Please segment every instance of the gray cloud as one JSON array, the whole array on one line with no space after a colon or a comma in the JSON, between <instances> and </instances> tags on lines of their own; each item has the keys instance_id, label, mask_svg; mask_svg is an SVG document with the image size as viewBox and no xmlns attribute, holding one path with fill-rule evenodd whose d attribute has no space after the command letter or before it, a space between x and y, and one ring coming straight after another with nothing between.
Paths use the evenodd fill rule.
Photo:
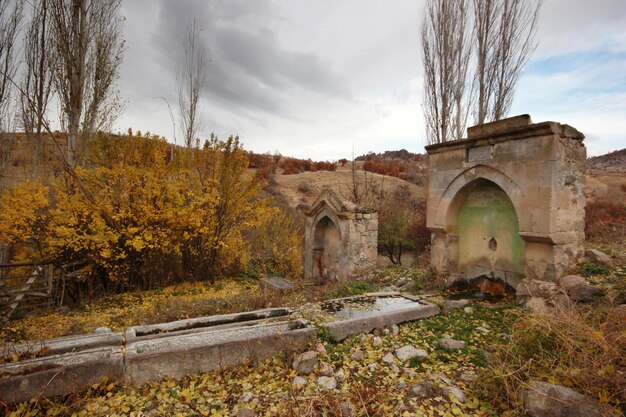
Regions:
<instances>
[{"instance_id":1,"label":"gray cloud","mask_svg":"<svg viewBox=\"0 0 626 417\"><path fill-rule=\"evenodd\" d=\"M233 111L249 110L287 115L290 109L288 97L295 90L305 89L327 95L347 98L349 94L347 83L338 74L334 73L314 54L285 49L276 34L281 21L279 12L272 2L265 0L246 1L242 0L218 0L214 1L162 1L157 31L152 42L159 52L160 63L174 74L176 65L182 54L182 41L186 28L194 18L200 28L202 39L207 48L210 60L205 91L206 97L214 106L226 106Z\"/></svg>"},{"instance_id":2,"label":"gray cloud","mask_svg":"<svg viewBox=\"0 0 626 417\"><path fill-rule=\"evenodd\" d=\"M421 60L419 42L423 0L123 0L122 7L127 20L125 31L128 47L120 78L120 90L130 103L118 125L121 130L131 127L172 137L173 128L167 108L157 96L166 97L176 114L175 71L182 54L182 40L187 25L195 18L210 55L207 83L202 102L202 120L205 133L240 134L247 148L259 152L279 150L284 154L309 158L338 158L351 156L353 147L356 153L405 147L413 151L423 151ZM626 64L623 53L626 49L626 3L622 0L546 0L541 13L538 37L539 47L527 72L522 76L513 107L513 113L530 113L535 121L554 120L568 123L597 138L588 142L595 152L617 148L623 140L625 103L623 69ZM611 60L595 58L597 50L611 55ZM582 52L589 63L571 59Z\"/></svg>"}]
</instances>

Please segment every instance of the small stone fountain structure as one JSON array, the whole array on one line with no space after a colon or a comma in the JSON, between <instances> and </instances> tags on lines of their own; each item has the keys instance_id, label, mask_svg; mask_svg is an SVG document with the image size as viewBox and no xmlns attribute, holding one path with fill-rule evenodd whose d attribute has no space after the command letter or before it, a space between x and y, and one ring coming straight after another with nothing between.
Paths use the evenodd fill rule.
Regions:
<instances>
[{"instance_id":1,"label":"small stone fountain structure","mask_svg":"<svg viewBox=\"0 0 626 417\"><path fill-rule=\"evenodd\" d=\"M515 289L523 277L553 282L568 268L576 264L584 252L584 193L586 149L582 142L585 136L570 126L554 122L533 123L527 114L491 123L469 127L467 139L426 146L429 157L429 174L427 226L431 232L431 263L438 271L450 274L450 281L470 280L483 276L500 279Z\"/></svg>"},{"instance_id":2,"label":"small stone fountain structure","mask_svg":"<svg viewBox=\"0 0 626 417\"><path fill-rule=\"evenodd\" d=\"M343 280L355 277L364 270L376 266L377 252L378 217L376 212L361 208L349 202L343 201L331 189L325 189L316 200L306 214L304 269L305 279L324 280L330 279L337 280Z\"/></svg>"}]
</instances>

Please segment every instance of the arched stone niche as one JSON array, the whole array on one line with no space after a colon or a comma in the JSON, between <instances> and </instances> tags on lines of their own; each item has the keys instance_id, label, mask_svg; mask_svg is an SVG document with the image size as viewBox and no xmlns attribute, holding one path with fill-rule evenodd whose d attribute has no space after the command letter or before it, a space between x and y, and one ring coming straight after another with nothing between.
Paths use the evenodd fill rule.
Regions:
<instances>
[{"instance_id":1,"label":"arched stone niche","mask_svg":"<svg viewBox=\"0 0 626 417\"><path fill-rule=\"evenodd\" d=\"M327 188L321 194L313 204L310 210L306 214L305 245L304 260L305 278L319 281L330 280L343 280L357 277L363 270L376 266L377 252L377 240L378 222L377 213L361 209L338 198L336 194Z\"/></svg>"},{"instance_id":2,"label":"arched stone niche","mask_svg":"<svg viewBox=\"0 0 626 417\"><path fill-rule=\"evenodd\" d=\"M515 288L523 277L553 281L566 269L574 265L583 254L584 232L584 192L586 151L582 141L584 136L572 127L553 122L533 124L527 114L467 129L469 138L426 147L429 157L429 182L427 216L427 225L431 233L431 262L438 271L450 274L450 280L468 280L483 275L498 277Z\"/></svg>"}]
</instances>

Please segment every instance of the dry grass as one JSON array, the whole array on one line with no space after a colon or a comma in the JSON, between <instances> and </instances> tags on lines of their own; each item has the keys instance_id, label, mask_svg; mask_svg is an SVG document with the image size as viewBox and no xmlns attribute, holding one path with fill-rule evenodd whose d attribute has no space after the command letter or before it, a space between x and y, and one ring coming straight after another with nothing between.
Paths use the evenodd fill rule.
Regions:
<instances>
[{"instance_id":1,"label":"dry grass","mask_svg":"<svg viewBox=\"0 0 626 417\"><path fill-rule=\"evenodd\" d=\"M529 379L540 379L548 382L575 388L597 399L600 403L610 405L618 409L626 405L626 327L624 322L618 325L608 315L608 306L597 306L579 310L569 308L553 309L539 313L531 313L521 319L515 326L508 345L503 345L494 355L482 378L481 389L483 396L502 408L521 409L520 389L527 386Z\"/></svg>"},{"instance_id":2,"label":"dry grass","mask_svg":"<svg viewBox=\"0 0 626 417\"><path fill-rule=\"evenodd\" d=\"M276 175L274 178L276 182L276 191L286 197L291 207L297 207L299 203L311 204L325 187L329 187L336 192L338 196L347 195L350 189L352 182L352 171L346 167L340 168L333 172L326 171L310 172L305 172L300 174L288 175ZM401 186L406 185L408 191L412 199L425 197L425 188L407 182L398 178L371 173L367 173L378 185L382 184L384 191L387 195L392 195L395 190ZM364 171L359 170L359 175L364 175ZM302 184L307 184L303 188Z\"/></svg>"}]
</instances>

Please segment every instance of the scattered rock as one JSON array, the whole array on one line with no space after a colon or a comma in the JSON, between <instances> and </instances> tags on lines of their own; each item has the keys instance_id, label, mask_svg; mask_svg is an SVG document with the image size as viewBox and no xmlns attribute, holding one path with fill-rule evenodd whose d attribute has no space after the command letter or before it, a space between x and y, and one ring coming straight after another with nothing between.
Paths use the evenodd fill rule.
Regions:
<instances>
[{"instance_id":1,"label":"scattered rock","mask_svg":"<svg viewBox=\"0 0 626 417\"><path fill-rule=\"evenodd\" d=\"M604 415L602 406L593 398L583 395L572 389L539 381L529 381L529 387L523 390L524 405L527 412L531 417L600 417Z\"/></svg>"},{"instance_id":2,"label":"scattered rock","mask_svg":"<svg viewBox=\"0 0 626 417\"><path fill-rule=\"evenodd\" d=\"M317 365L318 361L318 353L314 351L308 351L297 356L296 357L292 365L299 373L306 375L312 373Z\"/></svg>"},{"instance_id":3,"label":"scattered rock","mask_svg":"<svg viewBox=\"0 0 626 417\"><path fill-rule=\"evenodd\" d=\"M599 250L595 249L586 249L584 255L592 261L609 267L613 265L613 262L610 256L603 252Z\"/></svg>"},{"instance_id":4,"label":"scattered rock","mask_svg":"<svg viewBox=\"0 0 626 417\"><path fill-rule=\"evenodd\" d=\"M472 314L474 311L472 307L465 307L464 310L465 313Z\"/></svg>"},{"instance_id":5,"label":"scattered rock","mask_svg":"<svg viewBox=\"0 0 626 417\"><path fill-rule=\"evenodd\" d=\"M384 335L388 335L390 334L390 330L386 328L385 327L382 331L383 336Z\"/></svg>"},{"instance_id":6,"label":"scattered rock","mask_svg":"<svg viewBox=\"0 0 626 417\"><path fill-rule=\"evenodd\" d=\"M249 392L244 393L239 399L239 402L242 403L246 403L251 402L254 397L254 395L253 393L248 391Z\"/></svg>"},{"instance_id":7,"label":"scattered rock","mask_svg":"<svg viewBox=\"0 0 626 417\"><path fill-rule=\"evenodd\" d=\"M383 343L382 339L380 337L376 336L375 336L372 341L372 346L377 347L381 346Z\"/></svg>"},{"instance_id":8,"label":"scattered rock","mask_svg":"<svg viewBox=\"0 0 626 417\"><path fill-rule=\"evenodd\" d=\"M107 333L111 333L112 332L110 328L108 327L99 327L95 329L94 333L99 334Z\"/></svg>"},{"instance_id":9,"label":"scattered rock","mask_svg":"<svg viewBox=\"0 0 626 417\"><path fill-rule=\"evenodd\" d=\"M341 416L344 417L356 417L357 413L356 409L353 405L349 400L343 400L340 406L341 412Z\"/></svg>"},{"instance_id":10,"label":"scattered rock","mask_svg":"<svg viewBox=\"0 0 626 417\"><path fill-rule=\"evenodd\" d=\"M391 330L393 335L397 335L399 334L399 330L400 330L398 325L394 324L393 324L391 328Z\"/></svg>"},{"instance_id":11,"label":"scattered rock","mask_svg":"<svg viewBox=\"0 0 626 417\"><path fill-rule=\"evenodd\" d=\"M356 361L360 361L362 360L364 356L364 352L359 349L360 350L357 350L351 355L351 359Z\"/></svg>"},{"instance_id":12,"label":"scattered rock","mask_svg":"<svg viewBox=\"0 0 626 417\"><path fill-rule=\"evenodd\" d=\"M346 375L344 370L342 369L344 368L340 368L337 372L336 370L334 377L335 375L336 380L340 383L344 382L346 379Z\"/></svg>"},{"instance_id":13,"label":"scattered rock","mask_svg":"<svg viewBox=\"0 0 626 417\"><path fill-rule=\"evenodd\" d=\"M410 397L415 397L419 399L424 399L442 396L443 392L441 388L434 384L430 382L426 381L422 381L417 384L411 387L408 393Z\"/></svg>"},{"instance_id":14,"label":"scattered rock","mask_svg":"<svg viewBox=\"0 0 626 417\"><path fill-rule=\"evenodd\" d=\"M402 379L400 379L398 383L398 389L402 390L406 388L407 386L406 382Z\"/></svg>"},{"instance_id":15,"label":"scattered rock","mask_svg":"<svg viewBox=\"0 0 626 417\"><path fill-rule=\"evenodd\" d=\"M469 300L463 299L459 300L446 300L443 302L442 309L442 313L446 313L454 309L465 307L468 303L469 305Z\"/></svg>"},{"instance_id":16,"label":"scattered rock","mask_svg":"<svg viewBox=\"0 0 626 417\"><path fill-rule=\"evenodd\" d=\"M525 305L528 308L533 312L536 313L541 314L539 313L544 313L548 310L548 306L545 299L544 298L536 297L531 297L526 300Z\"/></svg>"},{"instance_id":17,"label":"scattered rock","mask_svg":"<svg viewBox=\"0 0 626 417\"><path fill-rule=\"evenodd\" d=\"M588 284L585 278L577 275L569 275L561 277L557 280L558 285L566 292L569 292L570 289L580 286Z\"/></svg>"},{"instance_id":18,"label":"scattered rock","mask_svg":"<svg viewBox=\"0 0 626 417\"><path fill-rule=\"evenodd\" d=\"M323 376L332 376L334 375L334 371L332 367L328 363L324 362L320 362L319 367L319 374Z\"/></svg>"},{"instance_id":19,"label":"scattered rock","mask_svg":"<svg viewBox=\"0 0 626 417\"><path fill-rule=\"evenodd\" d=\"M337 385L337 380L333 377L322 376L318 378L318 384L323 387L327 389L331 390L335 389Z\"/></svg>"},{"instance_id":20,"label":"scattered rock","mask_svg":"<svg viewBox=\"0 0 626 417\"><path fill-rule=\"evenodd\" d=\"M237 417L256 417L256 414L253 409L249 408L240 408L237 413L236 416Z\"/></svg>"},{"instance_id":21,"label":"scattered rock","mask_svg":"<svg viewBox=\"0 0 626 417\"><path fill-rule=\"evenodd\" d=\"M538 297L549 300L553 298L560 293L559 287L553 282L544 281L527 278L521 281L517 288L516 294L518 298L534 297Z\"/></svg>"},{"instance_id":22,"label":"scattered rock","mask_svg":"<svg viewBox=\"0 0 626 417\"><path fill-rule=\"evenodd\" d=\"M407 345L400 348L395 351L396 356L402 363L413 358L418 358L423 360L429 357L428 352L422 349L417 349L411 345Z\"/></svg>"},{"instance_id":23,"label":"scattered rock","mask_svg":"<svg viewBox=\"0 0 626 417\"><path fill-rule=\"evenodd\" d=\"M444 349L449 351L463 349L465 346L465 342L463 341L453 339L449 338L443 338L438 341L438 344Z\"/></svg>"},{"instance_id":24,"label":"scattered rock","mask_svg":"<svg viewBox=\"0 0 626 417\"><path fill-rule=\"evenodd\" d=\"M305 378L298 376L296 376L292 381L292 385L297 386L303 386L307 384L308 382Z\"/></svg>"},{"instance_id":25,"label":"scattered rock","mask_svg":"<svg viewBox=\"0 0 626 417\"><path fill-rule=\"evenodd\" d=\"M315 351L321 356L326 356L327 354L326 348L325 347L322 343L318 343L315 348Z\"/></svg>"},{"instance_id":26,"label":"scattered rock","mask_svg":"<svg viewBox=\"0 0 626 417\"><path fill-rule=\"evenodd\" d=\"M593 301L594 299L602 294L602 291L598 288L591 285L587 284L571 288L568 293L571 299L577 302L585 303Z\"/></svg>"},{"instance_id":27,"label":"scattered rock","mask_svg":"<svg viewBox=\"0 0 626 417\"><path fill-rule=\"evenodd\" d=\"M396 372L396 373L400 371L400 368L395 364L391 364L390 369L391 371Z\"/></svg>"},{"instance_id":28,"label":"scattered rock","mask_svg":"<svg viewBox=\"0 0 626 417\"><path fill-rule=\"evenodd\" d=\"M443 392L448 395L450 395L454 397L462 404L465 400L465 395L461 389L455 386L449 386L451 387L447 387L443 388Z\"/></svg>"},{"instance_id":29,"label":"scattered rock","mask_svg":"<svg viewBox=\"0 0 626 417\"><path fill-rule=\"evenodd\" d=\"M464 382L468 383L472 383L476 381L477 380L477 376L474 374L470 374L464 373L460 375L459 379Z\"/></svg>"},{"instance_id":30,"label":"scattered rock","mask_svg":"<svg viewBox=\"0 0 626 417\"><path fill-rule=\"evenodd\" d=\"M439 380L443 382L448 385L452 385L452 382L445 374L441 373L435 373L430 375L430 379L433 380Z\"/></svg>"},{"instance_id":31,"label":"scattered rock","mask_svg":"<svg viewBox=\"0 0 626 417\"><path fill-rule=\"evenodd\" d=\"M394 285L399 288L403 287L409 283L410 283L411 280L409 278L405 277L400 277L395 281Z\"/></svg>"},{"instance_id":32,"label":"scattered rock","mask_svg":"<svg viewBox=\"0 0 626 417\"><path fill-rule=\"evenodd\" d=\"M490 333L490 329L489 331L487 328L480 326L475 329L475 330L481 333L486 334Z\"/></svg>"},{"instance_id":33,"label":"scattered rock","mask_svg":"<svg viewBox=\"0 0 626 417\"><path fill-rule=\"evenodd\" d=\"M415 379L418 377L418 373L412 368L402 368L403 373L410 379Z\"/></svg>"},{"instance_id":34,"label":"scattered rock","mask_svg":"<svg viewBox=\"0 0 626 417\"><path fill-rule=\"evenodd\" d=\"M393 364L394 362L394 357L391 353L387 353L382 359L382 361L389 364Z\"/></svg>"},{"instance_id":35,"label":"scattered rock","mask_svg":"<svg viewBox=\"0 0 626 417\"><path fill-rule=\"evenodd\" d=\"M368 365L368 370L371 372L373 372L377 370L378 369L378 365L375 363L373 363Z\"/></svg>"},{"instance_id":36,"label":"scattered rock","mask_svg":"<svg viewBox=\"0 0 626 417\"><path fill-rule=\"evenodd\" d=\"M63 315L69 314L71 312L71 308L67 306L61 306L58 310L59 313Z\"/></svg>"}]
</instances>

